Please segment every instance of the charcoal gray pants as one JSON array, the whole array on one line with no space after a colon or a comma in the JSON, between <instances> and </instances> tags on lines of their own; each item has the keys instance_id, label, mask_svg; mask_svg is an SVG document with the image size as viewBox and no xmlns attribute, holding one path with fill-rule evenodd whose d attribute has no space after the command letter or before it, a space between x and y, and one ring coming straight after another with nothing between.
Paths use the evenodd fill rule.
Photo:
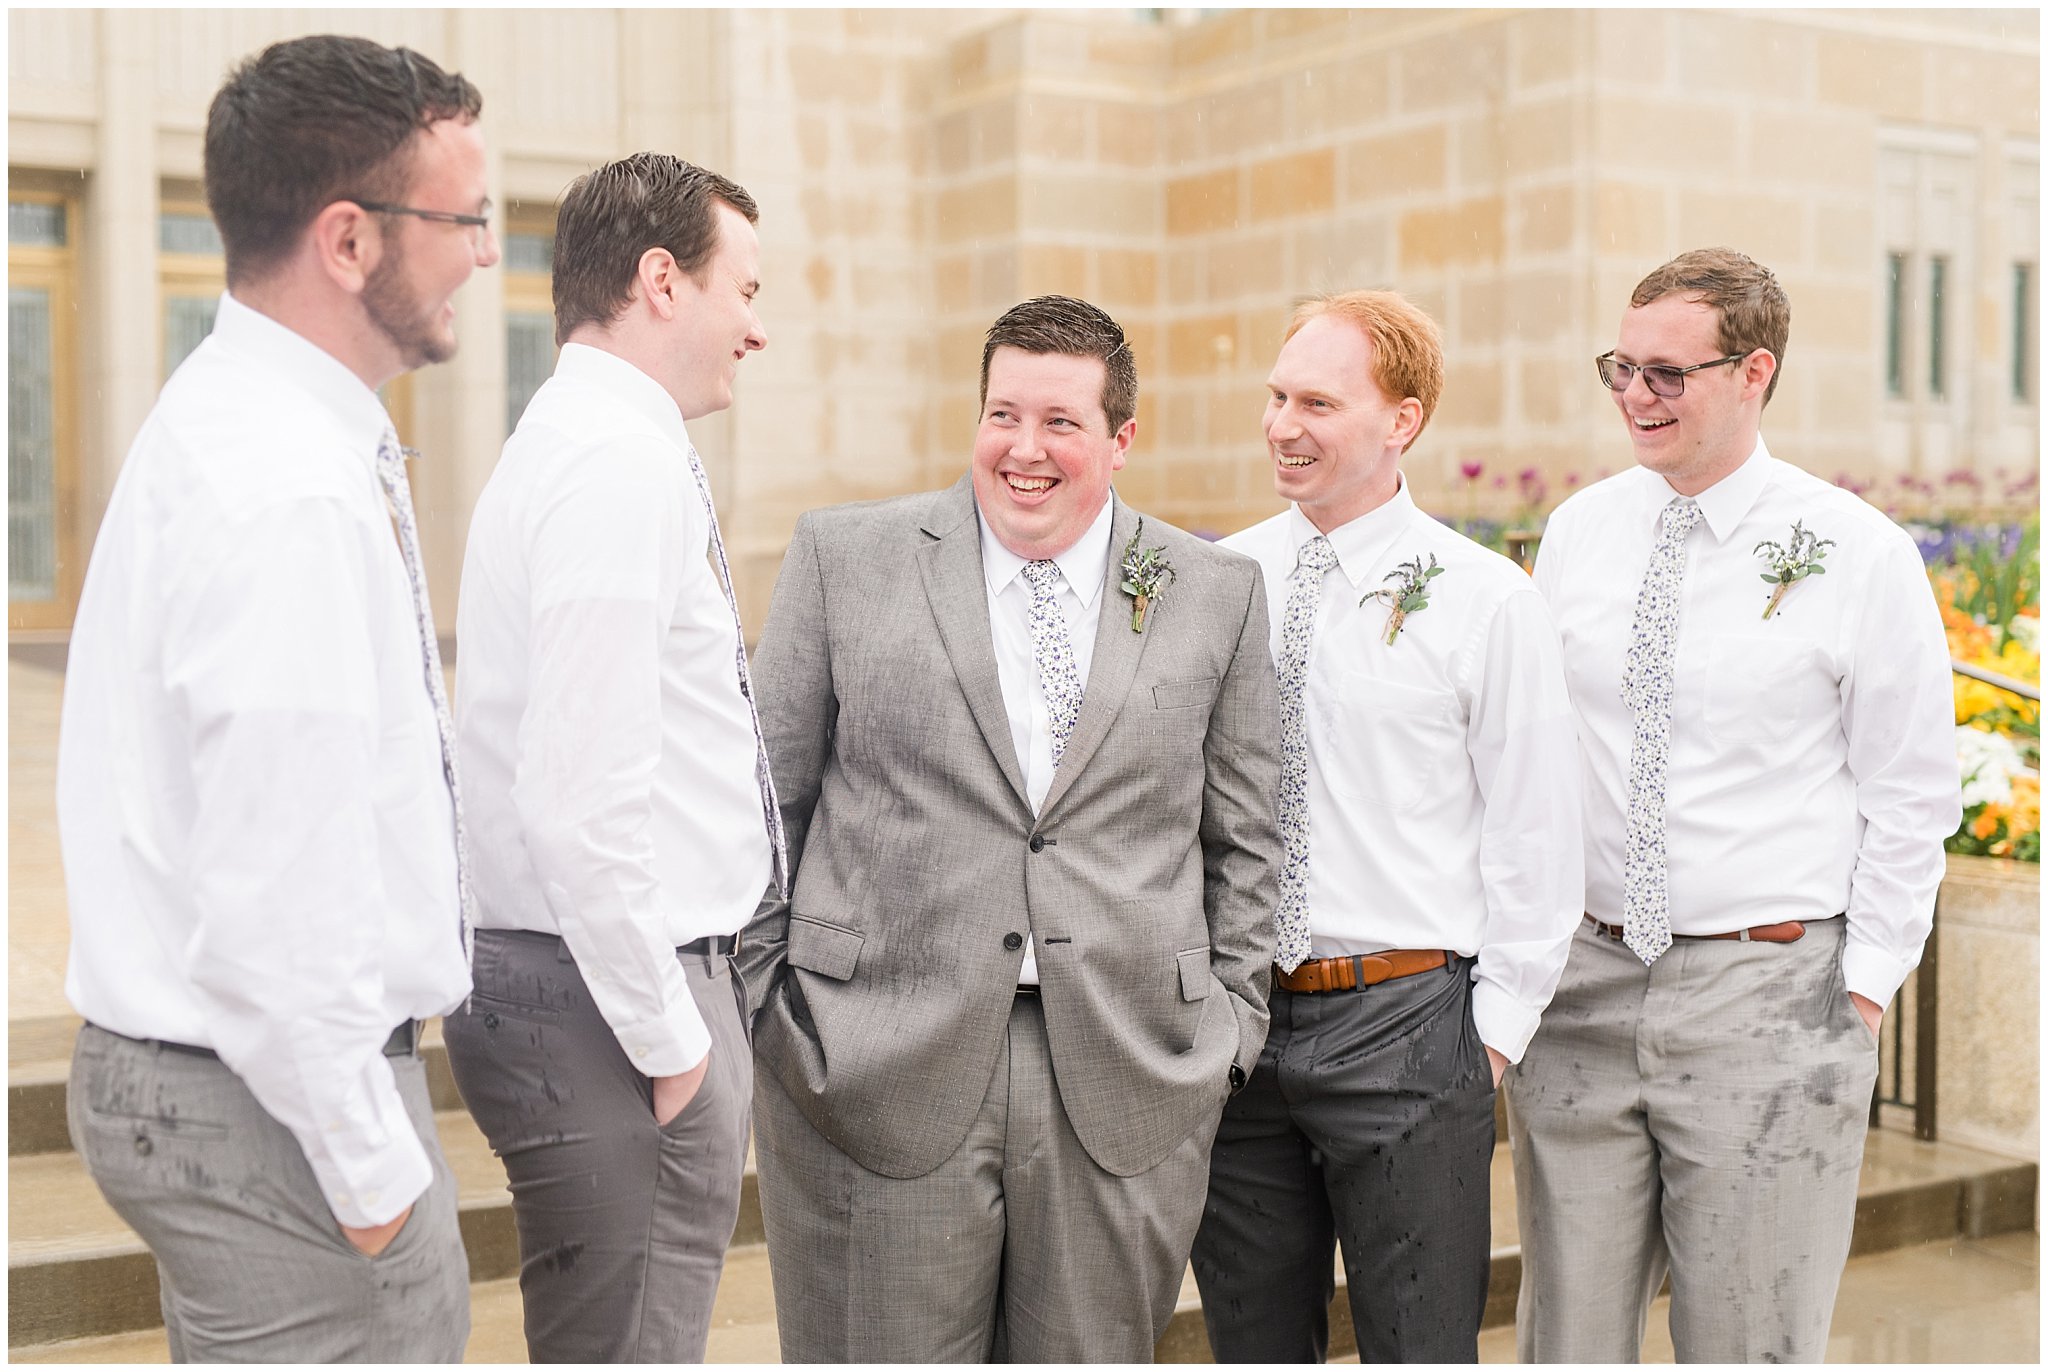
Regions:
<instances>
[{"instance_id":1,"label":"charcoal gray pants","mask_svg":"<svg viewBox=\"0 0 2048 1372\"><path fill-rule=\"evenodd\" d=\"M1361 1362L1475 1362L1490 1264L1490 1167L1496 1132L1491 1066L1471 1021L1471 959L1452 957L1445 967L1353 991L1271 994L1272 1025L1255 1072L1226 1106L1211 1157L1207 1204L1192 1256L1211 1345L1218 1362L1322 1361L1328 1351L1327 1310L1334 1293L1333 1248L1341 1243L1349 1303Z\"/></svg>"},{"instance_id":2,"label":"charcoal gray pants","mask_svg":"<svg viewBox=\"0 0 2048 1372\"><path fill-rule=\"evenodd\" d=\"M538 933L480 930L475 937L474 994L467 1010L446 1015L443 1028L451 1066L465 1102L507 1170L520 1242L522 1299L529 1356L533 1362L699 1362L704 1357L715 1296L737 1217L746 1155L753 1082L741 984L725 955L676 954L712 1038L708 1071L695 1098L665 1126L653 1118L651 1080L634 1066L591 1000L584 979L560 938Z\"/></svg>"},{"instance_id":3,"label":"charcoal gray pants","mask_svg":"<svg viewBox=\"0 0 2048 1372\"><path fill-rule=\"evenodd\" d=\"M213 1055L128 1039L87 1024L77 1040L67 1098L72 1142L112 1207L150 1247L158 1266L161 1306L172 1359L177 1362L460 1362L469 1332L468 1267L458 1226L456 1185L439 1148L423 1063L415 1054L389 1058L399 1093L432 1165L432 1181L400 1231L378 1257L365 1257L344 1236L295 1137L260 1106L246 1084Z\"/></svg>"}]
</instances>

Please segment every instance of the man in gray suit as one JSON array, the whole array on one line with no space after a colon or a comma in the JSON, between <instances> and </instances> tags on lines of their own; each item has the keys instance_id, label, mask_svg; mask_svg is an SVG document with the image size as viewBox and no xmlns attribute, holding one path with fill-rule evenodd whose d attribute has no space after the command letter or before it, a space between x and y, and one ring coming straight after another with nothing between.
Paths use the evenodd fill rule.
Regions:
<instances>
[{"instance_id":1,"label":"man in gray suit","mask_svg":"<svg viewBox=\"0 0 2048 1372\"><path fill-rule=\"evenodd\" d=\"M1045 296L1013 307L990 329L982 358L982 412L970 474L946 491L813 512L798 522L756 658L760 710L796 875L790 901L768 900L743 935L740 963L757 1008L757 1153L784 1360L1146 1361L1173 1308L1202 1208L1210 1147L1224 1100L1255 1061L1266 1033L1279 841L1273 815L1279 725L1258 567L1129 509L1109 489L1135 434L1136 367L1119 325L1085 301Z\"/></svg>"}]
</instances>

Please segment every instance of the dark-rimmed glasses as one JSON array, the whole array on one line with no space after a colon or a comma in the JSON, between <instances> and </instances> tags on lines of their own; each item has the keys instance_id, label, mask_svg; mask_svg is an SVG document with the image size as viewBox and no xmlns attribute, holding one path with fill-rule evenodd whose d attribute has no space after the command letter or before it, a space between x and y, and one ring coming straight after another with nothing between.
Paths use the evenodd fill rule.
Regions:
<instances>
[{"instance_id":1,"label":"dark-rimmed glasses","mask_svg":"<svg viewBox=\"0 0 2048 1372\"><path fill-rule=\"evenodd\" d=\"M489 230L491 221L487 214L469 214L431 210L386 203L355 200L353 203L366 210L378 213L407 215L434 222L448 223L466 227L476 231L471 237L480 242L483 232Z\"/></svg>"},{"instance_id":2,"label":"dark-rimmed glasses","mask_svg":"<svg viewBox=\"0 0 2048 1372\"><path fill-rule=\"evenodd\" d=\"M1642 374L1650 391L1655 395L1666 398L1675 398L1684 394L1686 374L1700 370L1743 361L1749 354L1736 354L1684 367L1661 365L1640 366L1619 361L1611 351L1596 358L1596 367L1603 385L1617 393L1627 391L1638 371Z\"/></svg>"}]
</instances>

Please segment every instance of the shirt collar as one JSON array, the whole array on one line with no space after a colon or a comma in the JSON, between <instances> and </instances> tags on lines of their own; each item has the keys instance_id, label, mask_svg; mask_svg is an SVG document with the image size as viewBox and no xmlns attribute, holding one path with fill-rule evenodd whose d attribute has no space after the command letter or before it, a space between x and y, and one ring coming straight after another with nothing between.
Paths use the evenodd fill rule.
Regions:
<instances>
[{"instance_id":1,"label":"shirt collar","mask_svg":"<svg viewBox=\"0 0 2048 1372\"><path fill-rule=\"evenodd\" d=\"M1768 484L1775 464L1760 432L1752 453L1738 468L1695 497L1704 523L1715 542L1724 542L1744 520ZM1661 476L1639 467L1645 479L1641 484L1647 498L1654 501L1651 519L1674 499L1676 494Z\"/></svg>"},{"instance_id":2,"label":"shirt collar","mask_svg":"<svg viewBox=\"0 0 2048 1372\"><path fill-rule=\"evenodd\" d=\"M1403 476L1393 497L1375 509L1357 517L1325 535L1337 557L1339 569L1354 588L1359 589L1417 510ZM1300 546L1321 533L1297 505L1291 505L1287 517L1288 535L1291 541L1290 572L1298 562Z\"/></svg>"},{"instance_id":3,"label":"shirt collar","mask_svg":"<svg viewBox=\"0 0 2048 1372\"><path fill-rule=\"evenodd\" d=\"M1768 483L1773 462L1760 432L1754 450L1741 466L1697 497L1703 518L1716 542L1725 541L1747 516Z\"/></svg>"},{"instance_id":4,"label":"shirt collar","mask_svg":"<svg viewBox=\"0 0 2048 1372\"><path fill-rule=\"evenodd\" d=\"M377 448L392 422L377 394L337 358L286 325L222 293L211 335L246 359L279 372L326 407L340 425L351 450L361 454L367 464L374 463Z\"/></svg>"},{"instance_id":5,"label":"shirt collar","mask_svg":"<svg viewBox=\"0 0 2048 1372\"><path fill-rule=\"evenodd\" d=\"M1110 531L1116 499L1106 499L1095 520L1069 548L1053 557L1068 585L1085 607L1092 607L1103 588L1109 555ZM1027 561L1007 548L994 534L976 503L976 512L980 527L984 572L991 595L1000 595L1021 573Z\"/></svg>"},{"instance_id":6,"label":"shirt collar","mask_svg":"<svg viewBox=\"0 0 2048 1372\"><path fill-rule=\"evenodd\" d=\"M663 435L682 448L692 447L685 422L674 399L658 382L627 359L597 347L573 342L562 345L555 367L554 376L599 388L653 424Z\"/></svg>"}]
</instances>

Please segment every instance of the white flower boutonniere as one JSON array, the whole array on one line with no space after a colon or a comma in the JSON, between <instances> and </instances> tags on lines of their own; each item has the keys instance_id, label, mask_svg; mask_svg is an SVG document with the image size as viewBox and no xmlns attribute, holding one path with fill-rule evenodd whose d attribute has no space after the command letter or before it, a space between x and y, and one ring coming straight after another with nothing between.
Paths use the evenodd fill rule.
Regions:
<instances>
[{"instance_id":1,"label":"white flower boutonniere","mask_svg":"<svg viewBox=\"0 0 2048 1372\"><path fill-rule=\"evenodd\" d=\"M1142 516L1123 553L1120 569L1122 591L1133 598L1132 630L1142 634L1150 608L1160 600L1175 574L1162 545L1142 550L1140 544L1143 527Z\"/></svg>"},{"instance_id":2,"label":"white flower boutonniere","mask_svg":"<svg viewBox=\"0 0 2048 1372\"><path fill-rule=\"evenodd\" d=\"M1384 641L1387 645L1392 646L1405 623L1406 617L1428 608L1428 583L1445 571L1431 552L1426 568L1420 555L1400 564L1382 580L1398 583L1369 593L1359 601L1361 608L1370 600L1379 599L1391 606Z\"/></svg>"},{"instance_id":3,"label":"white flower boutonniere","mask_svg":"<svg viewBox=\"0 0 2048 1372\"><path fill-rule=\"evenodd\" d=\"M1767 621L1772 617L1793 585L1811 575L1824 574L1826 569L1821 564L1829 547L1836 546L1833 542L1804 529L1802 521L1796 521L1784 546L1773 540L1759 542L1753 551L1762 557L1771 570L1761 575L1761 580L1774 586L1762 616Z\"/></svg>"}]
</instances>

